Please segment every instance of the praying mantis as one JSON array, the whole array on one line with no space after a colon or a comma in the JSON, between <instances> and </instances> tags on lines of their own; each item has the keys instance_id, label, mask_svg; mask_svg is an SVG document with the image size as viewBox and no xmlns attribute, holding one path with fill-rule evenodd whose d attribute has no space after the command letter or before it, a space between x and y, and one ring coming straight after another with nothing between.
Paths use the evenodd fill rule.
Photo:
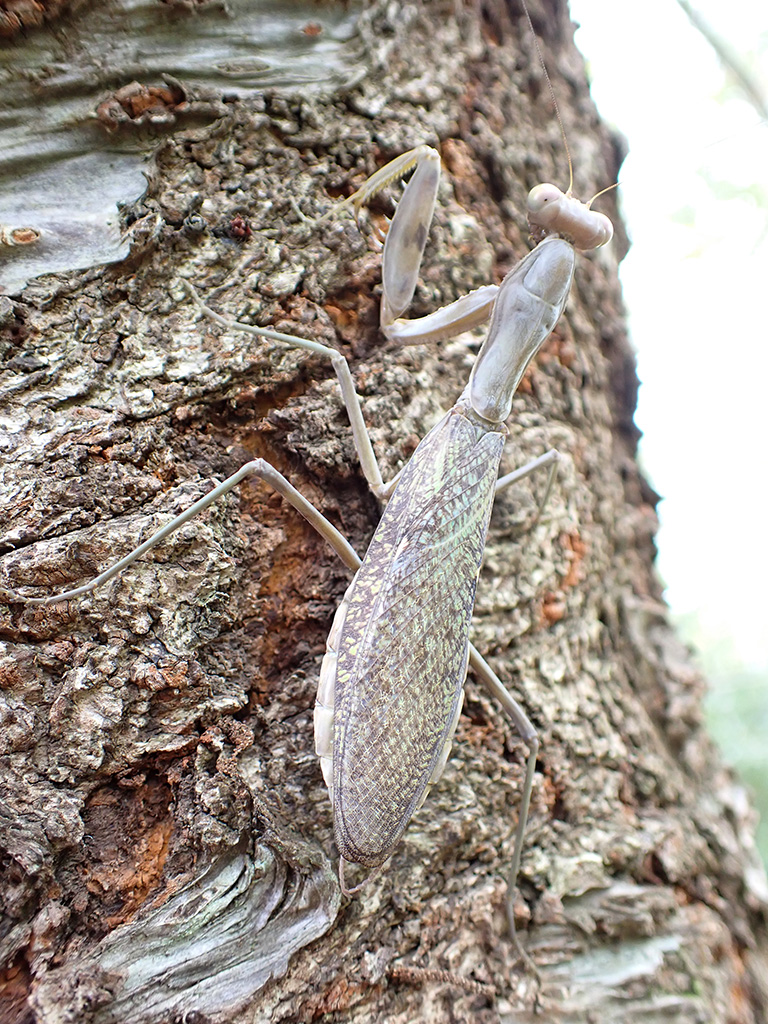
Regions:
<instances>
[{"instance_id":1,"label":"praying mantis","mask_svg":"<svg viewBox=\"0 0 768 1024\"><path fill-rule=\"evenodd\" d=\"M401 265L401 260L397 257L392 258L393 247L398 236L401 242L405 237L401 230L402 225L409 223L409 203L413 202L417 209L415 219L417 227L416 234L426 235L425 223L428 219L426 212L430 202L419 198L423 177L433 175L436 162L434 151L421 150L415 160L417 166L415 187L410 186L406 194L407 198L398 207L399 212L390 234L392 241L388 243L389 250L385 258L385 278L392 268L397 271ZM460 682L440 730L439 752L433 750L429 758L429 772L425 767L407 798L408 810L416 805L425 793L429 785L436 780L440 763L447 755L449 741L458 718L461 696ZM466 304L447 312L436 312L429 328L428 338L437 339L443 331L447 331L476 322L476 318L486 317L490 312L493 298L496 293L494 286L488 286L490 291L474 297ZM332 665L334 656L338 656L333 640L330 647L329 656L322 671L324 687L320 696L317 717L318 723L317 730L319 747L325 775L335 773L336 769L328 769L329 732L326 720L330 717L326 712L330 711L329 692L335 688L328 680L334 678L333 669L327 666ZM534 352L545 340L537 334L529 343L529 348L522 344L522 351L516 354L517 366L511 373L512 380L506 383L498 399L499 408L493 411L493 418L489 407L483 406L484 411L487 415L474 411L470 419L478 417L492 423L498 423L504 420L502 415L511 396L509 392L528 360L533 357ZM425 326L402 321L399 308L400 303L393 298L385 283L386 304L388 311L384 318L383 329L396 341L403 341L411 340L415 331L417 336L423 339ZM556 300L550 304L554 311L559 311L566 298L570 279L569 263L572 268L571 256L563 255L568 249L551 239L543 245L542 253L552 254L556 251L565 268L555 272L549 266L544 276L549 280L556 278ZM344 859L352 863L361 863L365 868L377 866L371 862L384 852L388 854L396 847L397 837L390 834L385 839L384 848L373 854L365 853L363 857L356 859L356 854L361 852L352 846L345 847L349 856ZM463 647L453 659L451 674L456 679L462 672L468 657L472 660L473 667L482 665L464 644L464 640L460 633L456 647ZM498 332L493 337L493 343L486 349L481 361L488 369L488 376L493 378L496 372L495 359L498 348L496 341L500 336ZM511 279L504 291L504 295L514 302L523 294L518 279ZM487 495L496 486L492 463L484 468L483 483ZM514 709L511 714L516 715L524 730L528 729L527 719L519 717L520 711L515 704L510 704ZM465 578L469 586L473 590L479 564ZM535 750L532 748L528 761L528 774L531 778L535 763ZM374 481L373 486L374 492L386 497L385 484ZM544 263L545 258L540 255L525 265L529 269ZM496 448L503 432L499 429L495 429L490 432ZM489 385L481 380L478 386L482 397L489 395ZM333 784L336 799L344 789L344 781ZM397 171L401 170L415 155L411 153L406 155L407 159L397 163ZM469 616L465 604L465 612L463 617L462 630L466 633L469 623ZM503 327L509 322L513 314L509 311L505 314L500 314ZM406 482L402 492L407 494L412 484L404 474L400 482ZM546 322L545 326L554 326L555 312L552 312ZM485 681L493 690L495 677L491 673ZM401 812L398 819L401 824L394 830L404 828L407 823L402 824L405 814ZM350 567L355 568L351 554L346 560ZM416 266L410 272L414 279L418 269L418 260ZM344 629L340 625L334 632L339 635ZM188 316L197 307L189 305ZM475 384L482 375L478 371L475 377ZM460 314L462 318L467 314L467 319L452 319ZM519 841L515 856L519 860ZM533 744L535 736L526 736ZM514 917L510 916L510 925L514 926ZM231 330L233 325L229 322L225 325ZM390 505L395 502L396 497L392 497ZM520 819L523 823L524 816L521 812ZM530 788L530 779L525 785ZM525 313L525 317L530 317L531 313ZM345 551L340 542L339 549ZM476 308L475 303L479 303L480 309ZM342 862L342 876L345 867ZM329 533L323 535L329 537L333 535ZM372 186L368 185L369 194ZM490 512L490 504L486 510ZM334 707L333 712L335 717L336 711ZM346 886L351 889L355 886Z\"/></svg>"},{"instance_id":2,"label":"praying mantis","mask_svg":"<svg viewBox=\"0 0 768 1024\"><path fill-rule=\"evenodd\" d=\"M451 411L422 441L394 487L382 481L346 360L312 341L224 320L202 303L191 285L189 291L203 312L230 327L329 356L337 370L363 472L377 497L392 496L362 564L332 524L263 459L248 464L91 582L54 596L25 599L32 605L76 599L108 581L252 474L263 478L303 514L356 573L335 617L321 671L315 713L315 743L332 801L342 891L350 895L362 888L345 883L345 870L350 863L378 869L390 858L414 813L443 772L463 702L463 684L469 662L482 682L499 700L530 747L511 874L507 920L515 937L513 896L539 744L532 724L481 656L468 643L469 626L494 494L542 465L556 466L555 451L498 480L498 471L513 395L527 366L556 325L568 297L574 268L574 247L591 250L612 237L611 221L549 184L536 186L528 197L529 222L546 236L497 286L489 285L416 322L403 317L412 299L438 191L439 155L425 145L389 163L346 202L359 208L388 183L414 170L390 226L383 254L381 330L396 342L425 342L449 337L493 317L465 391Z\"/></svg>"}]
</instances>

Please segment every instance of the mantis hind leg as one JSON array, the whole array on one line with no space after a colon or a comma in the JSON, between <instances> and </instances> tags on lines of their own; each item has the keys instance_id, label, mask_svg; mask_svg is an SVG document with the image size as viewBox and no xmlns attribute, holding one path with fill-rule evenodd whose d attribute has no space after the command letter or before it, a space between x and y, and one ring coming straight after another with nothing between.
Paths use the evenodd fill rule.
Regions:
<instances>
[{"instance_id":1,"label":"mantis hind leg","mask_svg":"<svg viewBox=\"0 0 768 1024\"><path fill-rule=\"evenodd\" d=\"M499 478L496 483L495 494L542 468L548 467L548 475L543 496L538 503L538 507L530 523L525 527L526 531L532 529L539 520L549 499L556 478L558 466L562 460L560 453L555 449L551 449L522 467Z\"/></svg>"},{"instance_id":2,"label":"mantis hind leg","mask_svg":"<svg viewBox=\"0 0 768 1024\"><path fill-rule=\"evenodd\" d=\"M470 645L469 664L477 679L491 696L499 702L528 748L528 754L517 826L515 832L513 856L509 874L506 907L509 930L513 942L522 960L538 978L538 971L529 956L520 943L515 924L514 904L524 836L527 823L539 745L538 733L524 711L508 691L490 666L474 647Z\"/></svg>"}]
</instances>

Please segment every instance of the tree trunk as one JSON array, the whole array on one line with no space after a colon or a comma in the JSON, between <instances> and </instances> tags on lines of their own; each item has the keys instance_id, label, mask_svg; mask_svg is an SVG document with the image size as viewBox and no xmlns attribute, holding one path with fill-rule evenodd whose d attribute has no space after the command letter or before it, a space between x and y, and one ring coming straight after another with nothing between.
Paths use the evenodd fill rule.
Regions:
<instances>
[{"instance_id":1,"label":"tree trunk","mask_svg":"<svg viewBox=\"0 0 768 1024\"><path fill-rule=\"evenodd\" d=\"M513 406L504 472L556 445L566 461L542 521L528 530L543 483L534 478L500 494L494 512L473 622L475 643L526 709L542 738L516 904L523 943L541 973L541 983L519 962L505 929L504 901L526 753L510 724L471 679L449 766L383 871L352 901L340 896L328 797L313 750L312 709L326 633L351 575L307 524L262 483L248 483L101 590L78 601L38 608L11 601L2 611L2 933L1 1022L150 1022L677 1021L759 1022L766 1019L765 885L752 843L753 812L702 727L702 682L668 623L653 565L654 498L635 465L635 374L615 271L626 244L620 241L579 261L567 312L526 377ZM473 353L463 342L398 349L379 334L380 256L377 232L392 207L385 197L358 228L350 217L310 224L390 158L421 142L439 147L445 171L412 315L420 315L502 275L526 252L525 195L540 180L566 184L564 149L529 29L515 0L472 5L375 3L358 19L366 76L341 92L276 93L229 101L215 124L176 128L157 144L147 194L125 214L134 225L130 256L118 265L39 278L4 308L4 507L5 585L39 594L79 584L110 564L248 459L263 456L280 470L364 552L380 513L359 469L331 365L200 320L181 283L187 278L219 312L326 342L348 356L385 479L395 474L466 381ZM589 196L616 179L622 146L597 121L564 3L540 0L531 10L574 156L577 195Z\"/></svg>"}]
</instances>

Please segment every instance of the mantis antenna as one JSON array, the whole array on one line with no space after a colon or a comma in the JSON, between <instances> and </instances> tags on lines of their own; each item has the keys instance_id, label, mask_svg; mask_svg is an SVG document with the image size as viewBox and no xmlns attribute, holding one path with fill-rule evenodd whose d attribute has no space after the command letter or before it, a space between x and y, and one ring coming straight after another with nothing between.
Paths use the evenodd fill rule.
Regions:
<instances>
[{"instance_id":1,"label":"mantis antenna","mask_svg":"<svg viewBox=\"0 0 768 1024\"><path fill-rule=\"evenodd\" d=\"M554 108L555 115L559 126L567 158L569 171L569 183L566 195L570 197L573 190L573 168L571 155L567 137L553 85L538 41L538 37L532 21L526 0L521 0L523 9L531 32L539 62L543 71Z\"/></svg>"},{"instance_id":2,"label":"mantis antenna","mask_svg":"<svg viewBox=\"0 0 768 1024\"><path fill-rule=\"evenodd\" d=\"M613 227L609 219L601 214L595 215L591 210L592 204L598 197L616 186L612 185L593 196L586 204L573 197L573 165L567 137L553 85L539 43L526 1L521 0L522 5L533 39L540 64L545 76L567 157L569 172L569 184L565 195L553 184L541 184L534 187L528 195L528 213L532 239L538 240L550 233L559 233L569 238L577 248L590 249L605 244L613 236Z\"/></svg>"}]
</instances>

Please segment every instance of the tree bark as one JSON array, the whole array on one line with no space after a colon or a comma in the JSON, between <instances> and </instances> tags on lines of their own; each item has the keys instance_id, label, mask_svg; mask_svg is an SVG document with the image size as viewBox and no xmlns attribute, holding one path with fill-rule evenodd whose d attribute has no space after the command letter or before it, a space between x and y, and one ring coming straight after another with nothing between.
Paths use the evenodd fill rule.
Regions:
<instances>
[{"instance_id":1,"label":"tree bark","mask_svg":"<svg viewBox=\"0 0 768 1024\"><path fill-rule=\"evenodd\" d=\"M633 416L637 384L615 271L626 244L621 229L611 249L580 257L568 310L519 389L510 423L505 472L555 445L567 458L543 520L528 530L542 487L535 478L501 494L494 511L473 623L475 643L533 718L542 739L516 904L523 943L541 973L541 986L518 960L505 928L504 901L526 753L508 722L471 679L449 766L383 871L352 901L339 895L329 800L313 750L312 707L326 635L350 575L307 524L261 483L248 483L100 591L79 601L35 609L15 601L2 608L2 962L0 1022L150 1022L677 1021L761 1022L766 1018L765 880L753 846L754 813L701 724L703 683L669 624L654 569L655 498L638 471ZM466 381L474 353L462 342L397 350L379 334L380 254L376 231L392 207L382 198L359 229L350 217L309 224L396 154L424 141L440 148L445 171L412 315L420 315L502 275L526 252L525 195L535 183L567 177L561 139L531 36L517 3L491 0L477 6L373 4L358 20L367 73L357 85L327 94L274 92L227 103L225 115L202 127L177 127L156 146L148 192L125 215L134 225L130 257L115 265L39 278L4 306L4 483L5 585L39 594L81 584L249 459L263 456L285 474L363 553L380 514L359 469L333 371L327 362L200 321L181 283L187 278L220 312L328 343L348 356L385 478L394 475ZM577 195L590 195L616 180L622 145L597 121L564 3L543 0L530 6L574 157Z\"/></svg>"}]
</instances>

